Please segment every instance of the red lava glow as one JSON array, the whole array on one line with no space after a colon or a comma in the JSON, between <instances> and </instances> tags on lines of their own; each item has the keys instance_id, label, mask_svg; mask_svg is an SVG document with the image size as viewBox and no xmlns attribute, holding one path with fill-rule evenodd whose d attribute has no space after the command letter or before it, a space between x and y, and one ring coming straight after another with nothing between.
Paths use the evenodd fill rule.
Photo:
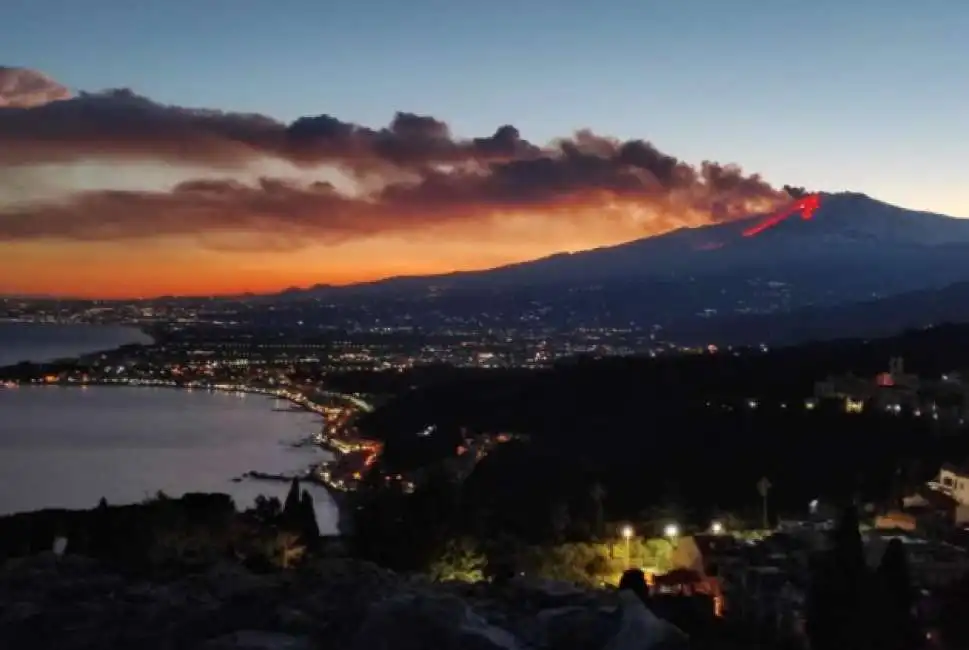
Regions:
<instances>
[{"instance_id":1,"label":"red lava glow","mask_svg":"<svg viewBox=\"0 0 969 650\"><path fill-rule=\"evenodd\" d=\"M802 220L810 220L816 211L820 206L820 196L815 194L799 199L787 208L768 217L761 222L742 232L744 237L750 237L755 236L777 225L795 213L800 212Z\"/></svg>"}]
</instances>

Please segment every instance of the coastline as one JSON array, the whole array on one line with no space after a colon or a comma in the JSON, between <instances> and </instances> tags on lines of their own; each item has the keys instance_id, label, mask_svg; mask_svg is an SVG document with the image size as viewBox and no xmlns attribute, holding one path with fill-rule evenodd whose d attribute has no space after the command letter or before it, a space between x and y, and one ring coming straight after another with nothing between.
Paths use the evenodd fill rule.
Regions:
<instances>
[{"instance_id":1,"label":"coastline","mask_svg":"<svg viewBox=\"0 0 969 650\"><path fill-rule=\"evenodd\" d=\"M329 461L316 462L304 469L291 473L286 477L250 470L241 477L225 477L230 481L237 482L241 480L262 481L290 481L295 476L325 489L337 509L339 532L345 530L346 505L347 495L345 489L325 479L319 470L323 464L337 461L346 454L346 449L325 435L326 416L325 409L302 391L240 384L211 384L203 382L181 382L134 379L80 380L35 378L27 381L0 383L0 389L16 390L18 386L33 387L43 386L81 388L106 386L164 388L179 390L253 394L287 401L291 406L287 409L271 409L275 411L311 412L321 417L320 430L315 434L292 444L298 446L310 444L331 454L333 458ZM165 327L160 323L116 324L68 323L57 322L45 323L11 320L0 322L33 327L110 327L136 331L150 340L125 342L108 347L38 360L26 359L0 366L0 371L12 369L25 362L41 368L59 363L111 354L131 345L149 347L157 344L165 335ZM361 411L372 410L372 405L354 396L318 390L319 395L345 400Z\"/></svg>"},{"instance_id":2,"label":"coastline","mask_svg":"<svg viewBox=\"0 0 969 650\"><path fill-rule=\"evenodd\" d=\"M0 384L0 389L16 390L21 385L31 387L83 388L90 387L155 388L188 391L196 390L234 394L244 393L285 400L297 408L281 410L271 409L275 412L310 412L320 417L322 421L319 433L290 444L297 446L311 444L331 454L336 461L347 452L321 433L326 420L323 409L301 393L279 389L273 389L241 385L192 383L179 384L171 382L117 379L109 380L77 382L65 381L16 384L12 386ZM338 530L342 532L345 528L347 492L321 478L316 471L322 463L316 462L304 469L285 474L273 474L250 469L241 476L227 478L235 483L242 480L272 482L289 482L295 477L321 487L325 489L335 504L338 515ZM338 395L354 403L348 396Z\"/></svg>"}]
</instances>

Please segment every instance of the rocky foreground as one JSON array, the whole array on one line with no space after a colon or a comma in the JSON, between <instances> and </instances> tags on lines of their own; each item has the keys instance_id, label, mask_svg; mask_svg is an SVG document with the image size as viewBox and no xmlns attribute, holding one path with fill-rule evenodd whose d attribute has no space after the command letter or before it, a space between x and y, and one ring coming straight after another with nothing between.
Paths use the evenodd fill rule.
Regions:
<instances>
[{"instance_id":1,"label":"rocky foreground","mask_svg":"<svg viewBox=\"0 0 969 650\"><path fill-rule=\"evenodd\" d=\"M267 574L252 573L241 566L229 563L183 574L174 579L146 581L123 577L84 557L48 554L9 561L0 571L0 648L15 650L214 650L243 649L276 650L338 649L357 650L510 650L530 648L556 650L648 650L687 647L681 631L650 613L632 592L588 592L560 585L515 583L506 586L429 584L425 579L400 576L371 564L347 559L316 560L297 570Z\"/></svg>"}]
</instances>

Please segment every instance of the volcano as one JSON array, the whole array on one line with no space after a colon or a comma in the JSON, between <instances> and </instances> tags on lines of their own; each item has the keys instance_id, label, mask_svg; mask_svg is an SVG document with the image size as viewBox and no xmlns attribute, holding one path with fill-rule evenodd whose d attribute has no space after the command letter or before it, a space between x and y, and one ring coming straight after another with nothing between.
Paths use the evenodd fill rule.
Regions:
<instances>
[{"instance_id":1,"label":"volcano","mask_svg":"<svg viewBox=\"0 0 969 650\"><path fill-rule=\"evenodd\" d=\"M771 219L773 215L755 215L738 221L695 228L686 228L622 244L574 253L567 253L484 271L434 276L437 285L459 287L463 284L532 285L597 282L614 280L657 279L743 273L775 275L780 279L794 271L800 274L815 268L823 276L831 269L844 267L862 269L866 275L909 275L900 291L937 285L939 281L969 280L969 220L903 209L857 193L819 194L809 220L794 214L753 236L743 236ZM952 272L937 278L941 260Z\"/></svg>"},{"instance_id":2,"label":"volcano","mask_svg":"<svg viewBox=\"0 0 969 650\"><path fill-rule=\"evenodd\" d=\"M567 309L571 299L580 294L586 309L601 309L624 320L659 322L698 313L751 313L865 301L912 291L938 288L969 279L969 220L903 209L857 193L820 193L806 220L798 213L779 219L776 214L762 214L726 223L682 229L617 245L573 253L566 253L488 270L419 277L396 278L350 287L320 287L309 292L316 295L404 299L432 295L438 300L459 296L463 304L472 306L474 297L516 296L531 301L554 303ZM768 221L771 227L758 228Z\"/></svg>"}]
</instances>

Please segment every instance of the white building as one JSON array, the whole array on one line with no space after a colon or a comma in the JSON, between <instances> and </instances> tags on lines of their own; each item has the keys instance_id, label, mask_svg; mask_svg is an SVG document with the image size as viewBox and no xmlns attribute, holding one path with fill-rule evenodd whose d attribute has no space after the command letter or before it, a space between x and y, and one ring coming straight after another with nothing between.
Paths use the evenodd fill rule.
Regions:
<instances>
[{"instance_id":1,"label":"white building","mask_svg":"<svg viewBox=\"0 0 969 650\"><path fill-rule=\"evenodd\" d=\"M958 526L969 526L969 467L950 464L944 464L940 470L936 479L927 483L930 489L951 499L954 504L952 511L953 523Z\"/></svg>"},{"instance_id":2,"label":"white building","mask_svg":"<svg viewBox=\"0 0 969 650\"><path fill-rule=\"evenodd\" d=\"M969 506L969 468L965 467L960 467L950 464L944 464L940 470L938 478L931 487L951 497L961 506Z\"/></svg>"}]
</instances>

